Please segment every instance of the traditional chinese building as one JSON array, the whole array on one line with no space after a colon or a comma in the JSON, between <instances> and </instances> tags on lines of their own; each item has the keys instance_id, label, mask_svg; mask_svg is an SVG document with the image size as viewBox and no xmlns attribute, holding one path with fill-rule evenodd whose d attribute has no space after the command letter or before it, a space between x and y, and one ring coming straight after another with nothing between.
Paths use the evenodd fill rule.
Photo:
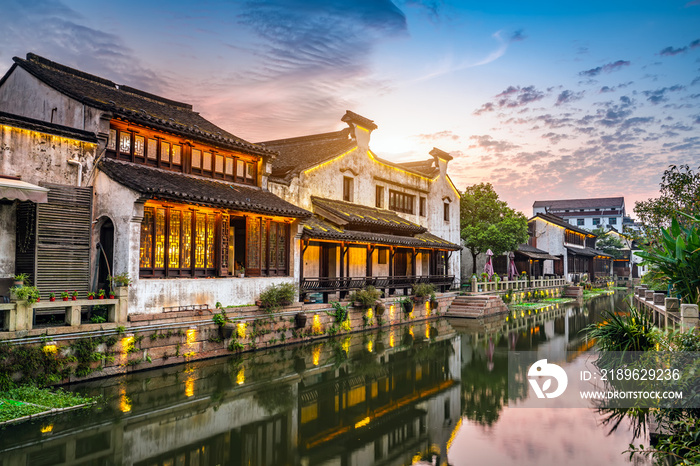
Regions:
<instances>
[{"instance_id":1,"label":"traditional chinese building","mask_svg":"<svg viewBox=\"0 0 700 466\"><path fill-rule=\"evenodd\" d=\"M529 246L540 249L553 256L561 257L561 261L544 261L543 274L552 274L565 277L569 280L578 281L586 277L592 280L598 277L612 276L611 256L594 248L597 236L586 230L572 225L565 220L555 215L540 213L528 220L530 232Z\"/></svg>"},{"instance_id":2,"label":"traditional chinese building","mask_svg":"<svg viewBox=\"0 0 700 466\"><path fill-rule=\"evenodd\" d=\"M246 142L203 118L192 106L122 85L28 54L26 59L14 58L14 64L0 81L0 111L4 111L3 140L6 148L1 154L0 174L34 184L54 183L46 188L50 205L53 192L56 203L70 205L59 213L39 207L41 200L26 203L0 182L0 187L11 206L1 205L0 215L7 219L0 233L0 241L11 246L13 225L29 224L36 217L35 229L14 242L14 251L7 249L0 261L0 272L4 277L23 270L39 278L54 264L63 268L60 281L37 282L42 293L70 289L88 290L104 287L108 275L128 273L131 278L130 309L137 312L154 313L207 303L250 304L261 290L274 283L298 281L293 240L299 221L311 213L267 191L268 173L277 153L267 148Z\"/></svg>"},{"instance_id":3,"label":"traditional chinese building","mask_svg":"<svg viewBox=\"0 0 700 466\"><path fill-rule=\"evenodd\" d=\"M415 283L431 283L444 290L458 283L460 278L459 229L459 194L447 173L447 165L453 158L443 150L433 149L429 160L407 163L394 163L381 158L370 149L370 135L378 127L373 121L349 111L341 119L349 126L339 131L260 143L266 148L279 151L280 155L273 160L269 183L270 191L298 206L314 213L313 217L305 220L300 233L301 245L299 260L300 290L303 295L322 293L326 301L331 293L344 296L347 291L369 285L391 292L400 289L408 290Z\"/></svg>"}]
</instances>

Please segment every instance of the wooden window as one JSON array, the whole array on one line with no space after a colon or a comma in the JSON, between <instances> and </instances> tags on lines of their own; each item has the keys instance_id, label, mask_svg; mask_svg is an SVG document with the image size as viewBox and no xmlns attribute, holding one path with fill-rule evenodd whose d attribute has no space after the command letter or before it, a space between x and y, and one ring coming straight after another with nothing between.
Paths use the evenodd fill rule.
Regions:
<instances>
[{"instance_id":1,"label":"wooden window","mask_svg":"<svg viewBox=\"0 0 700 466\"><path fill-rule=\"evenodd\" d=\"M148 142L147 153L147 159L155 162L158 158L158 140L149 138Z\"/></svg>"},{"instance_id":2,"label":"wooden window","mask_svg":"<svg viewBox=\"0 0 700 466\"><path fill-rule=\"evenodd\" d=\"M353 178L349 177L343 177L343 200L345 201L352 202L353 200Z\"/></svg>"},{"instance_id":3,"label":"wooden window","mask_svg":"<svg viewBox=\"0 0 700 466\"><path fill-rule=\"evenodd\" d=\"M388 256L388 250L384 248L379 248L378 251L378 264L387 264L388 260L387 258Z\"/></svg>"},{"instance_id":4,"label":"wooden window","mask_svg":"<svg viewBox=\"0 0 700 466\"><path fill-rule=\"evenodd\" d=\"M380 186L376 186L376 200L375 204L377 208L383 208L384 202L384 187Z\"/></svg>"},{"instance_id":5,"label":"wooden window","mask_svg":"<svg viewBox=\"0 0 700 466\"><path fill-rule=\"evenodd\" d=\"M206 171L210 172L212 168L212 156L211 152L206 151L203 154L202 170Z\"/></svg>"},{"instance_id":6,"label":"wooden window","mask_svg":"<svg viewBox=\"0 0 700 466\"><path fill-rule=\"evenodd\" d=\"M107 150L110 150L115 151L116 149L116 143L117 133L116 129L110 129L109 133L109 137L107 146Z\"/></svg>"},{"instance_id":7,"label":"wooden window","mask_svg":"<svg viewBox=\"0 0 700 466\"><path fill-rule=\"evenodd\" d=\"M450 204L448 203L444 203L444 220L445 222L449 222L450 220Z\"/></svg>"},{"instance_id":8,"label":"wooden window","mask_svg":"<svg viewBox=\"0 0 700 466\"><path fill-rule=\"evenodd\" d=\"M215 157L215 170L216 174L218 174L223 175L224 171L224 156L221 154L216 154Z\"/></svg>"},{"instance_id":9,"label":"wooden window","mask_svg":"<svg viewBox=\"0 0 700 466\"><path fill-rule=\"evenodd\" d=\"M246 165L246 182L249 183L253 183L255 182L256 174L256 169L255 164L251 162L247 162Z\"/></svg>"},{"instance_id":10,"label":"wooden window","mask_svg":"<svg viewBox=\"0 0 700 466\"><path fill-rule=\"evenodd\" d=\"M236 179L239 181L243 182L245 178L245 161L238 159L236 162Z\"/></svg>"},{"instance_id":11,"label":"wooden window","mask_svg":"<svg viewBox=\"0 0 700 466\"><path fill-rule=\"evenodd\" d=\"M135 161L144 162L145 152L145 139L143 136L135 135L134 138L134 153Z\"/></svg>"},{"instance_id":12,"label":"wooden window","mask_svg":"<svg viewBox=\"0 0 700 466\"><path fill-rule=\"evenodd\" d=\"M394 211L412 214L414 213L415 196L391 190L389 192L389 209Z\"/></svg>"},{"instance_id":13,"label":"wooden window","mask_svg":"<svg viewBox=\"0 0 700 466\"><path fill-rule=\"evenodd\" d=\"M228 180L229 179L234 179L234 158L228 156L225 160L225 174Z\"/></svg>"},{"instance_id":14,"label":"wooden window","mask_svg":"<svg viewBox=\"0 0 700 466\"><path fill-rule=\"evenodd\" d=\"M181 152L182 146L180 145L173 144L172 147L172 163L175 165L181 165Z\"/></svg>"},{"instance_id":15,"label":"wooden window","mask_svg":"<svg viewBox=\"0 0 700 466\"><path fill-rule=\"evenodd\" d=\"M426 202L427 202L425 197L420 197L419 200L419 215L425 217L426 215Z\"/></svg>"},{"instance_id":16,"label":"wooden window","mask_svg":"<svg viewBox=\"0 0 700 466\"><path fill-rule=\"evenodd\" d=\"M119 152L123 154L129 154L130 156L131 150L131 133L126 131L119 131Z\"/></svg>"},{"instance_id":17,"label":"wooden window","mask_svg":"<svg viewBox=\"0 0 700 466\"><path fill-rule=\"evenodd\" d=\"M202 165L202 151L198 149L192 149L191 163L191 167L199 172L201 171Z\"/></svg>"},{"instance_id":18,"label":"wooden window","mask_svg":"<svg viewBox=\"0 0 700 466\"><path fill-rule=\"evenodd\" d=\"M170 162L170 143L163 141L161 141L160 148L160 159L161 165L166 164L164 165L168 166Z\"/></svg>"}]
</instances>

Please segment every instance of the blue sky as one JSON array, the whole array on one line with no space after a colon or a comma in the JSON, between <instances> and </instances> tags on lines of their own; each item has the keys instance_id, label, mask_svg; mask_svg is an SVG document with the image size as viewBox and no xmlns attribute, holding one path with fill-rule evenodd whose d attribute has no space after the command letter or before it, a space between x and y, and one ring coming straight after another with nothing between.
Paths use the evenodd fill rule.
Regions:
<instances>
[{"instance_id":1,"label":"blue sky","mask_svg":"<svg viewBox=\"0 0 700 466\"><path fill-rule=\"evenodd\" d=\"M422 159L434 145L455 155L449 170L459 189L481 181L491 181L503 199L530 216L533 200L625 195L629 211L636 201L656 195L663 170L670 164L700 165L700 0L641 2L594 1L580 2L462 2L361 0L350 2L334 0L161 2L61 0L3 1L0 22L0 69L11 67L11 57L33 52L70 66L194 105L204 116L242 138L259 141L342 129L340 118L347 108L376 121L379 127L372 135L372 147L379 155L396 160Z\"/></svg>"}]
</instances>

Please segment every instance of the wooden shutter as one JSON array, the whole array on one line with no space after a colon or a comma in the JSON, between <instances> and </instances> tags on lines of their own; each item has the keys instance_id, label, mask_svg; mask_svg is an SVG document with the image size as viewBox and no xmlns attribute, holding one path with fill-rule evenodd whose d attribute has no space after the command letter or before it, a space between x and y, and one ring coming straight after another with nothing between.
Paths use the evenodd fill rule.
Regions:
<instances>
[{"instance_id":1,"label":"wooden shutter","mask_svg":"<svg viewBox=\"0 0 700 466\"><path fill-rule=\"evenodd\" d=\"M50 189L47 204L37 204L36 285L42 293L78 290L83 295L89 290L92 210L93 187L81 188L77 187L51 184L41 184Z\"/></svg>"}]
</instances>

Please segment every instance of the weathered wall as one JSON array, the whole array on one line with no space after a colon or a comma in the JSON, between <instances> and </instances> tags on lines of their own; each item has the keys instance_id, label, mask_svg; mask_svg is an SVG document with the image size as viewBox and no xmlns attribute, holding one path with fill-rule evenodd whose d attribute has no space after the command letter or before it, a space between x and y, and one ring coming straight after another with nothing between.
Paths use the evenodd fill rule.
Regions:
<instances>
[{"instance_id":1,"label":"weathered wall","mask_svg":"<svg viewBox=\"0 0 700 466\"><path fill-rule=\"evenodd\" d=\"M14 254L16 242L15 228L16 220L16 204L0 204L0 278L4 278L13 277L15 270L15 254Z\"/></svg>"},{"instance_id":2,"label":"weathered wall","mask_svg":"<svg viewBox=\"0 0 700 466\"><path fill-rule=\"evenodd\" d=\"M0 111L11 113L43 121L97 133L100 132L100 118L102 113L58 92L54 89L43 83L20 67L17 67L0 88Z\"/></svg>"},{"instance_id":3,"label":"weathered wall","mask_svg":"<svg viewBox=\"0 0 700 466\"><path fill-rule=\"evenodd\" d=\"M79 170L77 166L69 164L67 160L76 160L81 163L83 172L83 185L85 185L86 173L92 169L97 151L97 145L65 138L17 128L0 125L0 173L12 176L19 176L24 181L35 184L42 182L70 185L77 185L78 175Z\"/></svg>"},{"instance_id":4,"label":"weathered wall","mask_svg":"<svg viewBox=\"0 0 700 466\"><path fill-rule=\"evenodd\" d=\"M564 275L568 274L567 251L564 245L565 229L561 227L542 221L535 219L535 229L536 247L547 252L552 255L556 256L563 255ZM554 274L553 261L548 260L544 262L544 274Z\"/></svg>"}]
</instances>

